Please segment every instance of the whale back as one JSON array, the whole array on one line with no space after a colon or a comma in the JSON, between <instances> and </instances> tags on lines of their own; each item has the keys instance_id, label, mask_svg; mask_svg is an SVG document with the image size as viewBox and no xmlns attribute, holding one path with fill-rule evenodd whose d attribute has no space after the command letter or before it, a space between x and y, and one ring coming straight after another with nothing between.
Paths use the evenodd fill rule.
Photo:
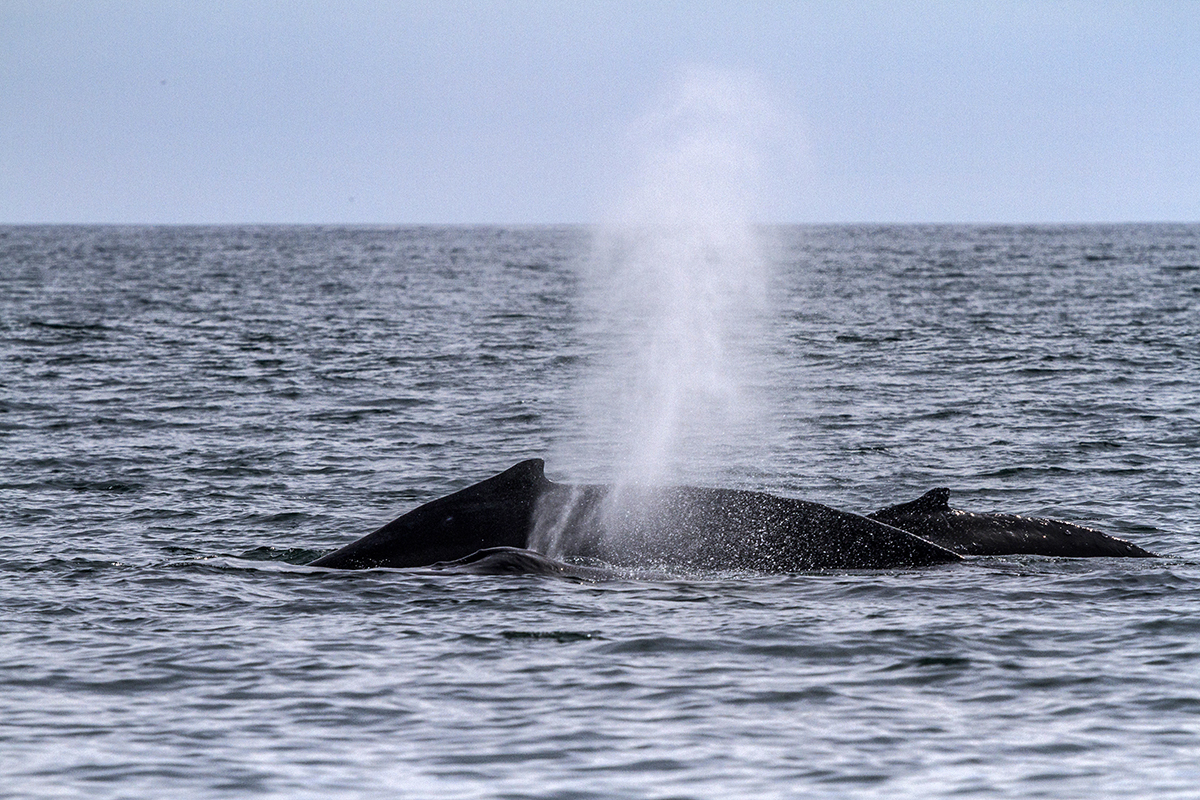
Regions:
<instances>
[{"instance_id":1,"label":"whale back","mask_svg":"<svg viewBox=\"0 0 1200 800\"><path fill-rule=\"evenodd\" d=\"M359 569L379 567L413 567L460 559L483 549L500 547L525 548L537 499L546 484L543 460L530 458L491 478L416 508L364 537L312 562L312 566L340 569Z\"/></svg>"},{"instance_id":2,"label":"whale back","mask_svg":"<svg viewBox=\"0 0 1200 800\"><path fill-rule=\"evenodd\" d=\"M1157 555L1125 540L1110 536L1092 528L1064 521L1011 514L982 514L952 509L948 502L948 488L936 488L914 501L885 508L867 516L873 519L897 527L962 555L1004 555L1023 554L1065 557L1152 557Z\"/></svg>"},{"instance_id":3,"label":"whale back","mask_svg":"<svg viewBox=\"0 0 1200 800\"><path fill-rule=\"evenodd\" d=\"M487 480L416 508L359 540L312 562L312 566L347 569L416 567L455 561L454 568L493 569L528 566L514 550L493 550L471 561L472 554L495 548L528 549L553 559L590 560L623 567L780 572L820 569L870 569L923 566L958 561L959 555L890 525L814 503L751 491L689 487L622 487L554 484L545 478L543 460L531 458Z\"/></svg>"},{"instance_id":4,"label":"whale back","mask_svg":"<svg viewBox=\"0 0 1200 800\"><path fill-rule=\"evenodd\" d=\"M910 502L885 508L865 517L810 502L752 491L691 487L640 487L556 484L546 479L542 459L530 459L486 480L417 508L362 538L312 562L313 566L345 569L417 567L465 559L488 548L513 548L560 560L588 560L624 567L787 572L820 569L873 569L923 566L954 561L965 555L1027 554L1075 557L1102 556L1146 557L1156 555L1131 543L1074 523L1008 514L977 514L950 508L948 488L939 487ZM502 549L454 567L484 570L529 569L528 556Z\"/></svg>"},{"instance_id":5,"label":"whale back","mask_svg":"<svg viewBox=\"0 0 1200 800\"><path fill-rule=\"evenodd\" d=\"M550 553L557 558L594 560L621 566L722 570L748 570L776 573L823 569L871 569L926 566L960 560L956 554L887 524L814 503L752 491L690 487L646 487L564 486L551 483L541 502L540 513L557 518L560 532Z\"/></svg>"}]
</instances>

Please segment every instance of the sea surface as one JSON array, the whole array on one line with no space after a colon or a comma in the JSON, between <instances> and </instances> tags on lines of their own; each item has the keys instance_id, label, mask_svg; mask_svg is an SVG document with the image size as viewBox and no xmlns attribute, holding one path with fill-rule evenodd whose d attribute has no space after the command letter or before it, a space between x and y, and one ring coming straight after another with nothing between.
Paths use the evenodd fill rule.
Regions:
<instances>
[{"instance_id":1,"label":"sea surface","mask_svg":"<svg viewBox=\"0 0 1200 800\"><path fill-rule=\"evenodd\" d=\"M323 571L303 565L414 507L538 455L553 479L606 479L612 468L596 448L576 451L581 387L594 394L604 345L588 336L581 267L594 247L589 228L0 227L0 795L25 798L408 797L453 798L1200 797L1200 224L1033 227L901 226L782 227L761 231L771 282L757 370L773 436L692 460L689 480L777 492L863 513L948 485L956 508L1058 517L1091 525L1163 554L1163 559L976 558L942 568L790 574L629 575L601 583L533 576L475 576L424 570Z\"/></svg>"}]
</instances>

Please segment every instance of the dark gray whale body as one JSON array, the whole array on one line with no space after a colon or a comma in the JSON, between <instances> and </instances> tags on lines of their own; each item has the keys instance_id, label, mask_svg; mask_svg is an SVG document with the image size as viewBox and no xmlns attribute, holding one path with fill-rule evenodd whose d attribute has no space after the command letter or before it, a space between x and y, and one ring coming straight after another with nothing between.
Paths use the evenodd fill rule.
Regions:
<instances>
[{"instance_id":1,"label":"dark gray whale body","mask_svg":"<svg viewBox=\"0 0 1200 800\"><path fill-rule=\"evenodd\" d=\"M420 567L464 558L480 550L499 547L526 548L537 501L547 481L543 475L544 463L538 459L522 462L500 474L447 496L425 504L338 550L314 561L310 565L343 569Z\"/></svg>"},{"instance_id":2,"label":"dark gray whale body","mask_svg":"<svg viewBox=\"0 0 1200 800\"><path fill-rule=\"evenodd\" d=\"M703 570L745 570L780 573L820 569L880 569L930 566L962 560L963 555L1037 554L1063 556L1149 556L1148 551L1088 528L1063 522L1001 514L974 514L949 509L946 489L937 489L912 502L861 516L814 503L751 491L689 487L631 488L558 484L546 479L542 459L530 459L468 488L418 507L368 535L310 563L314 566L341 569L432 567L487 574L553 574L587 578L599 575L567 562L598 562L616 567Z\"/></svg>"},{"instance_id":3,"label":"dark gray whale body","mask_svg":"<svg viewBox=\"0 0 1200 800\"><path fill-rule=\"evenodd\" d=\"M602 486L572 486L553 483L544 476L544 461L533 458L489 479L415 509L365 537L312 562L313 566L346 569L381 567L415 567L464 559L479 550L499 547L528 549L562 560L594 560L620 567L668 566L687 569L787 572L815 569L867 569L926 566L960 560L957 554L889 525L813 503L746 491L684 487L625 492Z\"/></svg>"},{"instance_id":4,"label":"dark gray whale body","mask_svg":"<svg viewBox=\"0 0 1200 800\"><path fill-rule=\"evenodd\" d=\"M991 555L1024 554L1065 557L1153 557L1157 555L1125 540L1113 537L1091 528L1058 520L1009 514L981 514L951 509L948 503L949 488L936 488L912 502L884 508L867 516L873 519L897 527L962 555Z\"/></svg>"}]
</instances>

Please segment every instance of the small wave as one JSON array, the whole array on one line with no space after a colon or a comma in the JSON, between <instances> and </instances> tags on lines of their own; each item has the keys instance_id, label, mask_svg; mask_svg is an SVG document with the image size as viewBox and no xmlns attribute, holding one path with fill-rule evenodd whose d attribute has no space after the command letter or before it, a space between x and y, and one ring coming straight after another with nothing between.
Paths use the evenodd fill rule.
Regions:
<instances>
[{"instance_id":1,"label":"small wave","mask_svg":"<svg viewBox=\"0 0 1200 800\"><path fill-rule=\"evenodd\" d=\"M597 631L587 631L583 632L555 630L551 631L501 630L501 636L507 640L522 640L551 641L562 644L597 640L603 638Z\"/></svg>"}]
</instances>

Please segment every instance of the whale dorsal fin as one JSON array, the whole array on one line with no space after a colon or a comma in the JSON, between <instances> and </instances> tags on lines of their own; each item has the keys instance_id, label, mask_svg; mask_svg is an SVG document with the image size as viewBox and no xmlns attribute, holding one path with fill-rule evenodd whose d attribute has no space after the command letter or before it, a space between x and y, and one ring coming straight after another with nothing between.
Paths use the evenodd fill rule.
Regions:
<instances>
[{"instance_id":1,"label":"whale dorsal fin","mask_svg":"<svg viewBox=\"0 0 1200 800\"><path fill-rule=\"evenodd\" d=\"M950 491L948 487L938 487L929 491L916 500L910 503L914 510L919 510L928 512L947 511L949 510L948 500Z\"/></svg>"},{"instance_id":2,"label":"whale dorsal fin","mask_svg":"<svg viewBox=\"0 0 1200 800\"><path fill-rule=\"evenodd\" d=\"M530 475L538 479L544 478L545 461L540 458L532 458L520 462L506 471L516 474Z\"/></svg>"},{"instance_id":3,"label":"whale dorsal fin","mask_svg":"<svg viewBox=\"0 0 1200 800\"><path fill-rule=\"evenodd\" d=\"M548 482L545 476L545 461L540 458L530 458L518 463L491 479L501 484L541 487Z\"/></svg>"},{"instance_id":4,"label":"whale dorsal fin","mask_svg":"<svg viewBox=\"0 0 1200 800\"><path fill-rule=\"evenodd\" d=\"M949 511L948 499L950 490L945 487L938 487L927 492L916 500L883 509L875 514L928 514Z\"/></svg>"}]
</instances>

